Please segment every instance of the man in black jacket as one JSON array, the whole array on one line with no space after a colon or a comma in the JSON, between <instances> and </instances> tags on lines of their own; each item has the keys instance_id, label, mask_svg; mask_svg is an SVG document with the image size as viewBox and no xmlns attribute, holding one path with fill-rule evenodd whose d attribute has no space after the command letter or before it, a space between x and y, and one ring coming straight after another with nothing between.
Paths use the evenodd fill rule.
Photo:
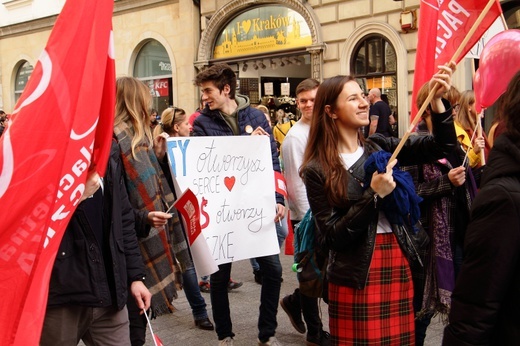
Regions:
<instances>
[{"instance_id":1,"label":"man in black jacket","mask_svg":"<svg viewBox=\"0 0 520 346\"><path fill-rule=\"evenodd\" d=\"M133 295L139 308L148 310L152 296L144 284L144 267L137 241L134 226L134 214L128 198L122 174L122 166L117 145L113 144L111 150L105 178L101 179L93 169L88 175L85 190L79 204L66 229L55 260L49 286L49 296L40 345L77 345L80 339L87 345L130 345L129 323L126 306L128 291Z\"/></svg>"},{"instance_id":2,"label":"man in black jacket","mask_svg":"<svg viewBox=\"0 0 520 346\"><path fill-rule=\"evenodd\" d=\"M202 95L201 100L206 106L195 120L193 127L193 136L213 136L266 135L270 136L273 167L274 171L280 171L278 152L271 129L263 112L250 106L247 96L235 94L237 82L235 73L227 64L216 64L199 73L195 79L195 84L200 87ZM280 345L275 336L277 324L276 316L282 278L282 268L278 254L257 258L262 276L261 302L258 326L258 345ZM211 275L210 282L211 289L210 294L215 325L220 345L232 346L234 335L229 305L228 288L232 263L219 264L219 270ZM285 215L284 199L282 195L276 192L277 210L275 222L279 222Z\"/></svg>"}]
</instances>

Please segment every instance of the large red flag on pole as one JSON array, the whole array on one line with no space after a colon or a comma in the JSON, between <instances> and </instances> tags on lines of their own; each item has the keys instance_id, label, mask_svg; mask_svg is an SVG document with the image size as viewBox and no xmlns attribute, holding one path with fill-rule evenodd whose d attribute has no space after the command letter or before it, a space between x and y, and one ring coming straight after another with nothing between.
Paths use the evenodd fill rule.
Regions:
<instances>
[{"instance_id":1,"label":"large red flag on pole","mask_svg":"<svg viewBox=\"0 0 520 346\"><path fill-rule=\"evenodd\" d=\"M0 345L38 345L46 307L49 280L55 256L68 221L73 213L84 190L87 172L90 166L95 166L100 175L104 174L111 144L115 95L115 78L112 27L113 0L67 0L56 22L46 46L17 105L6 130L0 140L0 203L3 207L0 216L0 290L2 294L0 305Z\"/></svg>"},{"instance_id":2,"label":"large red flag on pole","mask_svg":"<svg viewBox=\"0 0 520 346\"><path fill-rule=\"evenodd\" d=\"M498 0L421 0L420 8L418 36L412 97L412 119L417 112L417 107L415 101L417 93L423 84L427 82L438 70L437 66L446 64L450 61L464 39L477 19L488 3L494 3L471 38L455 61L457 64L462 59L499 16L502 12Z\"/></svg>"}]
</instances>

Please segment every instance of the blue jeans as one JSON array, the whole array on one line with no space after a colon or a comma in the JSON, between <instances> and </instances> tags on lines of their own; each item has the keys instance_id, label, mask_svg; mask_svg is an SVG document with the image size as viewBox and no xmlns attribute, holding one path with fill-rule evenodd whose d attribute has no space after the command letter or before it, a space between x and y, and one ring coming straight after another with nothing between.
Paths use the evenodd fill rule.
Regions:
<instances>
[{"instance_id":1,"label":"blue jeans","mask_svg":"<svg viewBox=\"0 0 520 346\"><path fill-rule=\"evenodd\" d=\"M280 293L282 272L282 268L278 254L257 258L261 270L263 274L262 278L263 280L261 291L258 325L259 332L258 337L260 341L265 342L271 337L275 335L277 324L276 318ZM227 337L234 337L230 312L229 300L227 287L229 282L232 263L219 265L219 270L211 275L210 280L211 289L210 293L213 315L218 339L221 340Z\"/></svg>"},{"instance_id":2,"label":"blue jeans","mask_svg":"<svg viewBox=\"0 0 520 346\"><path fill-rule=\"evenodd\" d=\"M186 297L192 310L194 320L200 320L208 318L205 301L201 294L199 285L198 284L198 278L194 267L189 268L182 274L183 280L183 285Z\"/></svg>"},{"instance_id":3,"label":"blue jeans","mask_svg":"<svg viewBox=\"0 0 520 346\"><path fill-rule=\"evenodd\" d=\"M284 218L281 223L281 225L280 226L280 222L275 223L278 241L280 247L281 247L288 234L288 227L286 218ZM251 258L250 261L253 271L255 272L260 270L260 267L258 263L255 258Z\"/></svg>"}]
</instances>

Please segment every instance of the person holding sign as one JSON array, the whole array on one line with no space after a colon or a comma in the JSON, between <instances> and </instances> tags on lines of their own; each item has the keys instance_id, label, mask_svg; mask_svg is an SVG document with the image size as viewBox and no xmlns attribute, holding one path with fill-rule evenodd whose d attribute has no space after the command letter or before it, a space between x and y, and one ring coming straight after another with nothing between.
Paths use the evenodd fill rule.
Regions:
<instances>
[{"instance_id":1,"label":"person holding sign","mask_svg":"<svg viewBox=\"0 0 520 346\"><path fill-rule=\"evenodd\" d=\"M232 69L226 64L219 63L211 66L197 74L194 83L201 88L202 101L206 106L195 120L193 126L193 136L230 136L253 135L266 135L270 136L272 160L274 170L280 172L277 148L269 125L264 114L259 110L250 106L249 99L245 96L235 94L237 83L236 76ZM282 278L282 268L278 254L257 258L262 274L262 282L260 312L258 324L259 331L258 335L259 345L280 345L275 336L277 324L276 318ZM210 294L214 318L219 345L232 345L234 336L230 312L228 293L228 285L232 263L219 264L219 271L211 275L210 280L211 289ZM279 222L285 216L284 197L276 192L277 210L275 222Z\"/></svg>"},{"instance_id":2,"label":"person holding sign","mask_svg":"<svg viewBox=\"0 0 520 346\"><path fill-rule=\"evenodd\" d=\"M310 207L315 218L322 245L330 249L328 269L329 325L332 345L380 344L385 343L404 345L415 345L414 328L413 289L410 262L421 262L417 250L427 242L424 230L416 232L403 216L391 208L396 205L387 201L396 197L392 192L398 187L400 193L410 193L410 186L397 185L396 181L402 172L392 170L398 160L388 162L385 170L381 170L380 163L396 149L400 141L396 138L375 134L365 140L358 129L369 124L368 104L359 85L353 76L337 76L325 80L320 86L316 95L308 142L300 172L305 184ZM442 99L442 95L450 88L452 69L446 66L440 66L442 73L435 74L430 82L433 100L430 104L433 124L433 135L408 137L397 158L402 164L423 163L444 157L455 148L456 138L449 103ZM365 178L365 164L377 158L378 170ZM416 194L411 183L411 188L411 194Z\"/></svg>"},{"instance_id":3,"label":"person holding sign","mask_svg":"<svg viewBox=\"0 0 520 346\"><path fill-rule=\"evenodd\" d=\"M175 107L169 107L163 111L160 121L153 131L154 143L154 149L160 165L171 190L175 194L173 179L166 154L166 138L171 137L188 137L191 131L191 127L187 115L183 109ZM208 317L205 301L201 294L201 290L199 286L194 264L191 260L182 275L183 279L183 288L187 299L192 310L195 326L203 330L214 330L214 327ZM186 232L183 232L185 237Z\"/></svg>"}]
</instances>

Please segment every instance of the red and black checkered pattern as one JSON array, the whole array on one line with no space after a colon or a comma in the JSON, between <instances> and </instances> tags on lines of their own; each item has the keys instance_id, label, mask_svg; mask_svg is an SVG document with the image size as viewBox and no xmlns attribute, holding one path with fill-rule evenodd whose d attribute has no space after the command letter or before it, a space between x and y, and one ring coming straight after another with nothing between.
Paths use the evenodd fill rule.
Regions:
<instances>
[{"instance_id":1,"label":"red and black checkered pattern","mask_svg":"<svg viewBox=\"0 0 520 346\"><path fill-rule=\"evenodd\" d=\"M363 290L359 290L329 283L329 319L332 345L391 345L402 346L415 344L414 327L414 315L412 303L413 297L413 285L409 265L392 233L376 235L376 243L369 273L367 285Z\"/></svg>"}]
</instances>

